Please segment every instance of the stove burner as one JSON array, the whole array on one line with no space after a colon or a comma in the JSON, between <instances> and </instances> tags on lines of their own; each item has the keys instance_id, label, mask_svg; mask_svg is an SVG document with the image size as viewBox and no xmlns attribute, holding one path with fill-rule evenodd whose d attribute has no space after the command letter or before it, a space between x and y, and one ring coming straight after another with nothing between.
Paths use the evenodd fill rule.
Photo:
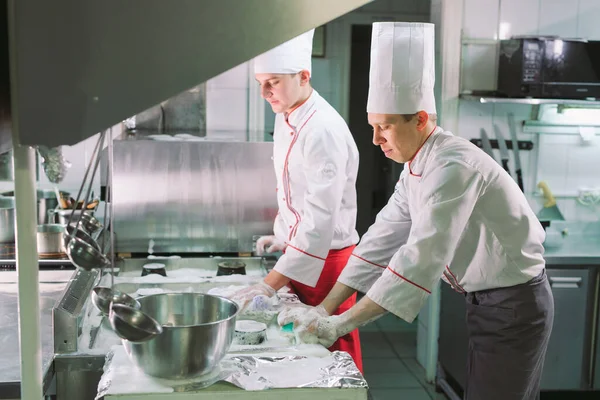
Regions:
<instances>
[{"instance_id":1,"label":"stove burner","mask_svg":"<svg viewBox=\"0 0 600 400\"><path fill-rule=\"evenodd\" d=\"M224 261L217 263L218 267L217 276L232 275L237 274L242 275L246 275L246 271L245 269L246 265L244 262L237 260L227 260L229 261Z\"/></svg>"}]
</instances>

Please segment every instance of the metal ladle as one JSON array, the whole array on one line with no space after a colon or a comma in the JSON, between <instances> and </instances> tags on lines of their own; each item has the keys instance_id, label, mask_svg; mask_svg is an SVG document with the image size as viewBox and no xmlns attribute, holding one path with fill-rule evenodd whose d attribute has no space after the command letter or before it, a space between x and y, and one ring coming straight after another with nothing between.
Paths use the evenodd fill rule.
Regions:
<instances>
[{"instance_id":1,"label":"metal ladle","mask_svg":"<svg viewBox=\"0 0 600 400\"><path fill-rule=\"evenodd\" d=\"M133 342L142 342L150 340L161 334L163 330L162 326L155 320L142 311L122 304L110 303L109 319L111 326L115 332L120 338Z\"/></svg>"},{"instance_id":2,"label":"metal ladle","mask_svg":"<svg viewBox=\"0 0 600 400\"><path fill-rule=\"evenodd\" d=\"M137 300L123 292L106 287L97 286L92 291L92 302L104 316L109 316L111 304L122 304L139 310L141 306Z\"/></svg>"},{"instance_id":3,"label":"metal ladle","mask_svg":"<svg viewBox=\"0 0 600 400\"><path fill-rule=\"evenodd\" d=\"M80 229L82 218L86 209L89 197L100 159L99 155L107 132L102 132L95 147L89 164L85 174L71 213L67 222L67 228L64 234L64 238L67 255L74 265L85 270L90 270L94 268L104 268L108 266L107 259L99 250L97 245L92 238L81 239L81 232L86 232ZM92 173L84 200L82 210L73 229L68 229L71 225L72 220L83 189L86 184L88 174L93 163L93 169Z\"/></svg>"}]
</instances>

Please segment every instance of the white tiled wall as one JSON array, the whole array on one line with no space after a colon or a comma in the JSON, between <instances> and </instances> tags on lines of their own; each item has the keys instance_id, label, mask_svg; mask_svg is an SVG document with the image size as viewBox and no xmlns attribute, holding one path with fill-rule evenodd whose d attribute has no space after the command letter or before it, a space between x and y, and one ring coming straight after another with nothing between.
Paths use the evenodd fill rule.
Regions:
<instances>
[{"instance_id":1,"label":"white tiled wall","mask_svg":"<svg viewBox=\"0 0 600 400\"><path fill-rule=\"evenodd\" d=\"M223 131L246 132L248 121L248 63L244 63L227 71L208 81L206 87L206 103L207 107L206 114L207 136L216 131Z\"/></svg>"},{"instance_id":2,"label":"white tiled wall","mask_svg":"<svg viewBox=\"0 0 600 400\"><path fill-rule=\"evenodd\" d=\"M496 39L523 34L559 35L565 37L583 37L600 40L600 0L465 0L464 5L461 83L461 90L490 90L496 88ZM536 190L535 185L541 180L546 180L557 195L576 193L579 187L600 185L595 171L599 171L600 149L598 141L583 143L578 135L523 134L520 126L523 121L532 119L532 105L485 104L461 100L459 110L459 128L457 134L466 138L480 138L479 130L483 127L491 138L495 138L492 124L498 124L505 136L509 135L506 114L512 112L517 120L519 139L533 141L536 150L532 153L525 151L520 152L523 166L526 192L533 194ZM558 198L558 203L566 219L581 220L598 220L598 214L588 207L578 205L574 198ZM534 195L530 200L534 208L542 207L542 199ZM514 167L511 153L511 172Z\"/></svg>"},{"instance_id":3,"label":"white tiled wall","mask_svg":"<svg viewBox=\"0 0 600 400\"><path fill-rule=\"evenodd\" d=\"M581 37L589 39L600 40L600 1L594 0L465 0L464 5L461 90L492 90L496 88L496 63L497 45L494 41L498 39L504 39L514 35L556 35L564 37Z\"/></svg>"}]
</instances>

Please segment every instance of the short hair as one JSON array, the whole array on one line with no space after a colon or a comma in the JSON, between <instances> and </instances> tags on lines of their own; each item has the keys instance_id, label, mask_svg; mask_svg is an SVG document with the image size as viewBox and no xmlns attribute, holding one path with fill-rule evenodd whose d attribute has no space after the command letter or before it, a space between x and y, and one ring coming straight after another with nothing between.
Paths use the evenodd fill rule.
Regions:
<instances>
[{"instance_id":1,"label":"short hair","mask_svg":"<svg viewBox=\"0 0 600 400\"><path fill-rule=\"evenodd\" d=\"M405 121L405 122L409 122L414 118L416 117L418 113L413 113L415 114L401 114L401 115ZM437 120L437 115L435 114L428 114L429 116L430 121L434 122L434 124Z\"/></svg>"}]
</instances>

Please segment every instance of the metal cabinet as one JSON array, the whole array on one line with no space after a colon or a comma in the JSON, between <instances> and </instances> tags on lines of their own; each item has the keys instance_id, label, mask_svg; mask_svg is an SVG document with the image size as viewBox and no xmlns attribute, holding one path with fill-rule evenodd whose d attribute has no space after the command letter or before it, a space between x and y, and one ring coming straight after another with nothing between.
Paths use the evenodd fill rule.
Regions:
<instances>
[{"instance_id":1,"label":"metal cabinet","mask_svg":"<svg viewBox=\"0 0 600 400\"><path fill-rule=\"evenodd\" d=\"M596 270L593 266L569 267L546 269L554 296L555 308L555 316L540 389L545 391L560 390L585 390L591 386L592 342L593 329L591 324L596 322L593 316L596 292ZM443 379L459 393L465 387L468 341L466 325L466 310L464 297L456 293L447 285L442 284L439 345L439 363L444 375ZM595 387L600 387L600 348L596 352ZM597 329L600 330L600 322Z\"/></svg>"},{"instance_id":2,"label":"metal cabinet","mask_svg":"<svg viewBox=\"0 0 600 400\"><path fill-rule=\"evenodd\" d=\"M584 389L589 387L589 327L591 320L592 305L591 298L593 294L594 285L590 285L595 270L589 269L570 269L548 269L547 272L551 286L555 304L555 314L552 333L548 347L541 384L541 389L546 390Z\"/></svg>"}]
</instances>

